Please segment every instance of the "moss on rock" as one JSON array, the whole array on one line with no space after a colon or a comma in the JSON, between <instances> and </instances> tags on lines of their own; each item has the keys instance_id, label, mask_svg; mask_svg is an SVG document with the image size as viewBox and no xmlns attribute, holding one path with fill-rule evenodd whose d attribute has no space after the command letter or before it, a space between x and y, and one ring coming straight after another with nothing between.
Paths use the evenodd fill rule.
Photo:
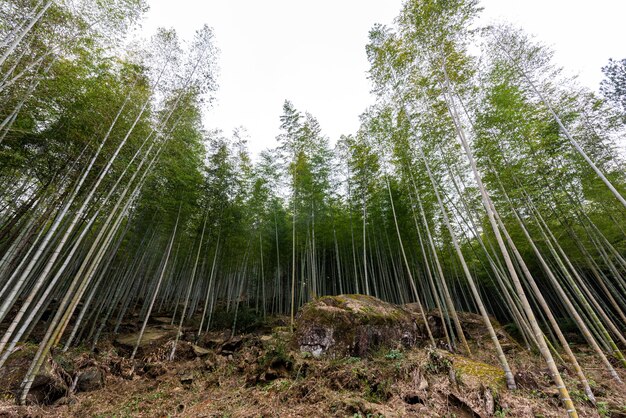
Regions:
<instances>
[{"instance_id":1,"label":"moss on rock","mask_svg":"<svg viewBox=\"0 0 626 418\"><path fill-rule=\"evenodd\" d=\"M414 346L426 339L423 323L418 315L403 308L366 295L341 295L322 297L304 306L297 315L295 339L301 351L309 352L316 356L327 354L334 357L341 356L364 356L383 346Z\"/></svg>"},{"instance_id":2,"label":"moss on rock","mask_svg":"<svg viewBox=\"0 0 626 418\"><path fill-rule=\"evenodd\" d=\"M50 405L67 394L68 390L69 376L55 360L48 356L45 360L39 372L35 377L26 400L27 404L35 404ZM17 347L0 370L0 382L2 382L0 389L0 395L6 396L6 395L18 397L21 392L21 383L28 370L37 350L37 346L30 344L24 344Z\"/></svg>"}]
</instances>

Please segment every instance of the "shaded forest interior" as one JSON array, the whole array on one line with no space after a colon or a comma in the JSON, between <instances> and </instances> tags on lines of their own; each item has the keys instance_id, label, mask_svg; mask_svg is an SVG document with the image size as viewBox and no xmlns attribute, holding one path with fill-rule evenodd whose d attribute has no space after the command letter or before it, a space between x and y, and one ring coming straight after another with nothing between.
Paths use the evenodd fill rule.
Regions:
<instances>
[{"instance_id":1,"label":"shaded forest interior","mask_svg":"<svg viewBox=\"0 0 626 418\"><path fill-rule=\"evenodd\" d=\"M204 129L202 118L217 89L219 53L211 27L200 28L192 40L180 40L174 30L160 29L149 41L126 44L126 38L147 8L142 0L73 1L11 0L0 3L0 368L23 343L37 343L17 400L23 402L51 350L64 351L79 346L93 349L131 319L138 323L138 338L128 357L134 358L151 318L168 316L180 331L193 325L197 338L215 328L228 328L234 336L248 321L283 315L292 329L298 308L325 295L364 294L395 304L417 304L431 345L472 356L458 313L478 313L510 389L516 388L515 376L494 327L494 317L525 347L541 355L567 414L578 416L557 364L564 358L593 404L593 389L570 346L586 344L594 358L620 386L626 362L622 352L626 346L626 181L621 151L626 131L626 61L608 61L600 94L580 86L553 63L552 52L520 30L504 24L478 28L479 3L474 0L406 0L393 26L373 26L366 47L375 104L363 111L359 131L330 141L315 117L285 100L275 147L252 157L244 128L229 134ZM433 336L425 312L440 312L441 335ZM169 357L174 358L179 337L177 333Z\"/></svg>"}]
</instances>

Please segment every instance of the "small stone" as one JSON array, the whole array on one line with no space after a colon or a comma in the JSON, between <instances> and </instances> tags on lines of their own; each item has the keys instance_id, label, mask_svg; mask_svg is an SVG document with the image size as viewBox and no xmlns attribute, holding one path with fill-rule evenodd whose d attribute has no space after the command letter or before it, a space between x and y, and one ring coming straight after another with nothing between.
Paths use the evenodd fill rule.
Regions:
<instances>
[{"instance_id":1,"label":"small stone","mask_svg":"<svg viewBox=\"0 0 626 418\"><path fill-rule=\"evenodd\" d=\"M558 389L557 388L549 387L548 388L544 388L542 389L542 393L547 397L551 397L555 399L560 399L560 393Z\"/></svg>"},{"instance_id":2,"label":"small stone","mask_svg":"<svg viewBox=\"0 0 626 418\"><path fill-rule=\"evenodd\" d=\"M426 378L422 378L419 384L417 389L420 391L424 391L428 389L429 385L428 381Z\"/></svg>"},{"instance_id":3,"label":"small stone","mask_svg":"<svg viewBox=\"0 0 626 418\"><path fill-rule=\"evenodd\" d=\"M424 391L428 389L429 385L428 381L424 375L423 375L419 369L414 369L412 373L414 387L415 387L417 391Z\"/></svg>"},{"instance_id":4,"label":"small stone","mask_svg":"<svg viewBox=\"0 0 626 418\"><path fill-rule=\"evenodd\" d=\"M165 367L162 363L148 363L145 367L146 372L149 377L154 378L158 377L165 374L167 371Z\"/></svg>"},{"instance_id":5,"label":"small stone","mask_svg":"<svg viewBox=\"0 0 626 418\"><path fill-rule=\"evenodd\" d=\"M191 374L186 374L182 376L181 375L180 382L185 385L189 385L193 383L194 379L194 376Z\"/></svg>"},{"instance_id":6,"label":"small stone","mask_svg":"<svg viewBox=\"0 0 626 418\"><path fill-rule=\"evenodd\" d=\"M67 396L61 398L54 402L54 405L58 406L67 405L73 405L77 403L77 398L73 396Z\"/></svg>"},{"instance_id":7,"label":"small stone","mask_svg":"<svg viewBox=\"0 0 626 418\"><path fill-rule=\"evenodd\" d=\"M485 388L483 392L484 404L484 409L487 414L491 416L495 413L495 403L493 395L490 388Z\"/></svg>"},{"instance_id":8,"label":"small stone","mask_svg":"<svg viewBox=\"0 0 626 418\"><path fill-rule=\"evenodd\" d=\"M171 318L167 317L154 317L150 319L152 320L150 321L161 324L171 324L172 320Z\"/></svg>"},{"instance_id":9,"label":"small stone","mask_svg":"<svg viewBox=\"0 0 626 418\"><path fill-rule=\"evenodd\" d=\"M455 385L459 382L457 382L456 374L453 368L451 368L448 370L448 374L449 380L450 382Z\"/></svg>"},{"instance_id":10,"label":"small stone","mask_svg":"<svg viewBox=\"0 0 626 418\"><path fill-rule=\"evenodd\" d=\"M76 388L77 392L88 392L100 389L104 387L105 381L105 377L103 372L99 368L95 367L91 367L80 371L77 377L77 381Z\"/></svg>"},{"instance_id":11,"label":"small stone","mask_svg":"<svg viewBox=\"0 0 626 418\"><path fill-rule=\"evenodd\" d=\"M239 336L235 337L234 337L223 343L220 351L225 354L227 354L225 353L231 354L238 350L242 347L243 343L243 338Z\"/></svg>"},{"instance_id":12,"label":"small stone","mask_svg":"<svg viewBox=\"0 0 626 418\"><path fill-rule=\"evenodd\" d=\"M217 348L221 346L224 342L224 339L219 337L202 337L199 343L201 343L204 347L213 348Z\"/></svg>"},{"instance_id":13,"label":"small stone","mask_svg":"<svg viewBox=\"0 0 626 418\"><path fill-rule=\"evenodd\" d=\"M211 351L207 349L201 347L194 344L192 344L192 348L194 353L197 357L202 357L208 355Z\"/></svg>"}]
</instances>

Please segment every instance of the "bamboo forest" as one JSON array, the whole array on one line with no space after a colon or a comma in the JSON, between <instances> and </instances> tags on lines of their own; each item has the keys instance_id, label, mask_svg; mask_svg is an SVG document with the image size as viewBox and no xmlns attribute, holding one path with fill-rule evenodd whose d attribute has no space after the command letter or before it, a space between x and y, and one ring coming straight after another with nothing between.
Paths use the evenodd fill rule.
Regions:
<instances>
[{"instance_id":1,"label":"bamboo forest","mask_svg":"<svg viewBox=\"0 0 626 418\"><path fill-rule=\"evenodd\" d=\"M250 135L244 127L228 132L207 127L220 81L220 34L207 25L197 28L191 39L163 27L143 40L128 42L149 6L144 0L1 0L0 5L0 416L402 417L626 417L626 175L624 171L626 128L626 59L606 57L602 81L597 91L582 86L556 63L553 49L506 21L484 25L478 0L405 0L391 25L372 25L362 52L367 57L372 103L363 103L359 129L331 139L315 116L287 97L274 124L281 132L259 154L249 150Z\"/></svg>"}]
</instances>

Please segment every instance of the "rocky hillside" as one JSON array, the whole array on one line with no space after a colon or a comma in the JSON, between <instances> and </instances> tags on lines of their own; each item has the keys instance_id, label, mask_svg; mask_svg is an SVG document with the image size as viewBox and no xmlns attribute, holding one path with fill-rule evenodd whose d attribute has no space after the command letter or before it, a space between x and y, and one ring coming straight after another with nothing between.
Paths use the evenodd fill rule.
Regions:
<instances>
[{"instance_id":1,"label":"rocky hillside","mask_svg":"<svg viewBox=\"0 0 626 418\"><path fill-rule=\"evenodd\" d=\"M167 318L154 318L147 331L136 359L128 360L137 334L132 332L112 337L92 352L78 349L52 355L33 386L27 406L16 406L14 397L36 345L21 345L0 373L0 416L15 417L55 416L60 417L110 416L127 417L181 416L188 417L305 417L319 416L374 417L560 417L564 414L558 396L540 356L523 348L499 326L497 332L511 362L519 390L508 391L489 339L482 327L480 318L472 314L461 314L461 322L472 351L471 358L446 348L437 324L442 320L438 312L421 313L412 306L397 306L359 295L320 298L302 308L297 317L297 326L292 334L285 318L272 318L248 333L232 336L229 330L209 333L197 339L191 329L182 334L172 361L168 360L176 335L176 328L171 326ZM626 417L626 396L621 388L616 387L583 345L575 348L591 381L597 400L596 407L590 403L565 362L559 366L582 417ZM425 317L439 347L432 347L423 322Z\"/></svg>"}]
</instances>

